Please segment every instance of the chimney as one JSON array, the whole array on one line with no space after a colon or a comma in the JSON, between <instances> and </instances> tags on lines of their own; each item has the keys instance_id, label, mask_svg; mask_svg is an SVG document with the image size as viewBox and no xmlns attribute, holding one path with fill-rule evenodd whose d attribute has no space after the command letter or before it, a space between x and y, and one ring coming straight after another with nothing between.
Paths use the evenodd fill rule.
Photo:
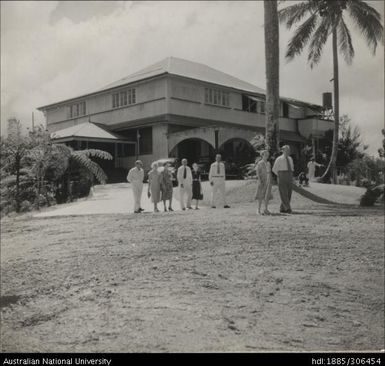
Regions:
<instances>
[{"instance_id":1,"label":"chimney","mask_svg":"<svg viewBox=\"0 0 385 366\"><path fill-rule=\"evenodd\" d=\"M322 94L323 100L323 106L325 110L329 110L333 109L332 100L332 93L330 92L326 92Z\"/></svg>"}]
</instances>

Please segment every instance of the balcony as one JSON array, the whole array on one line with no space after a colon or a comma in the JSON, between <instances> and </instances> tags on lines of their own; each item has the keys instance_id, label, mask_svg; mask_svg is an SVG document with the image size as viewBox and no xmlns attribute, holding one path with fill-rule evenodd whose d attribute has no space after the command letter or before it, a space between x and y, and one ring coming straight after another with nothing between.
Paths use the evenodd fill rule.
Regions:
<instances>
[{"instance_id":1,"label":"balcony","mask_svg":"<svg viewBox=\"0 0 385 366\"><path fill-rule=\"evenodd\" d=\"M324 120L317 118L311 117L313 118L309 118L303 119L298 120L298 129L301 135L307 139L312 138L310 137L317 138L322 138L326 131L334 128L334 121L328 120Z\"/></svg>"}]
</instances>

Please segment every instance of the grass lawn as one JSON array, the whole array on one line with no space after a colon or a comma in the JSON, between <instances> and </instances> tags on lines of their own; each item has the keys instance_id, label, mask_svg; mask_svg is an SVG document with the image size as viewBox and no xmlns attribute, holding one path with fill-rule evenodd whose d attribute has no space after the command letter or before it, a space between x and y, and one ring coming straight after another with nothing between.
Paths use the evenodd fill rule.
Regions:
<instances>
[{"instance_id":1,"label":"grass lawn","mask_svg":"<svg viewBox=\"0 0 385 366\"><path fill-rule=\"evenodd\" d=\"M1 351L13 352L227 352L345 350L378 350L384 348L384 224L383 207L366 208L317 204L298 195L293 195L294 215L255 216L256 206L252 199L256 184L251 181L231 186L228 197L231 209L206 209L171 213L119 214L33 218L26 216L2 219L1 246L1 286L2 304ZM279 201L276 186L270 211L277 212Z\"/></svg>"}]
</instances>

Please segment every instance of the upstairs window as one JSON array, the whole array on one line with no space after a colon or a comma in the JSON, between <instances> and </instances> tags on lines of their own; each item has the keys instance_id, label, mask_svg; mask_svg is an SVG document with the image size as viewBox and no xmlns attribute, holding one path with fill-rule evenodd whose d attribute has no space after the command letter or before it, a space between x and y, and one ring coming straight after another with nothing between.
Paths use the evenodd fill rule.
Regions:
<instances>
[{"instance_id":1,"label":"upstairs window","mask_svg":"<svg viewBox=\"0 0 385 366\"><path fill-rule=\"evenodd\" d=\"M242 110L245 111L255 113L257 112L257 101L252 99L249 97L245 95L242 95Z\"/></svg>"},{"instance_id":2,"label":"upstairs window","mask_svg":"<svg viewBox=\"0 0 385 366\"><path fill-rule=\"evenodd\" d=\"M242 110L247 112L263 114L265 113L265 101L261 98L243 94L242 97Z\"/></svg>"},{"instance_id":3,"label":"upstairs window","mask_svg":"<svg viewBox=\"0 0 385 366\"><path fill-rule=\"evenodd\" d=\"M136 93L135 89L130 89L122 91L121 92L112 94L112 108L117 108L137 103L136 102Z\"/></svg>"},{"instance_id":4,"label":"upstairs window","mask_svg":"<svg viewBox=\"0 0 385 366\"><path fill-rule=\"evenodd\" d=\"M205 89L205 103L210 104L224 106L229 107L229 93L218 89L206 88Z\"/></svg>"},{"instance_id":5,"label":"upstairs window","mask_svg":"<svg viewBox=\"0 0 385 366\"><path fill-rule=\"evenodd\" d=\"M86 102L84 101L77 103L67 106L67 117L70 118L74 118L84 116L86 113Z\"/></svg>"}]
</instances>

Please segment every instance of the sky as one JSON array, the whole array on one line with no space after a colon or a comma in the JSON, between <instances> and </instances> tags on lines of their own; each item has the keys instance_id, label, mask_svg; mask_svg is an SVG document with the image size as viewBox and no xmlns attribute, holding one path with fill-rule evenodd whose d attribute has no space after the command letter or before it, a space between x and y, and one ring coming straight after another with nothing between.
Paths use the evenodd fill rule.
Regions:
<instances>
[{"instance_id":1,"label":"sky","mask_svg":"<svg viewBox=\"0 0 385 366\"><path fill-rule=\"evenodd\" d=\"M1 1L1 132L5 134L8 117L16 117L26 127L31 125L33 111L36 124L45 123L44 115L35 109L41 106L91 92L169 56L178 57L205 64L265 89L264 38L264 24L263 1L35 1ZM349 115L353 124L360 128L363 142L369 145L368 153L375 155L382 142L381 130L384 126L384 46L379 44L375 57L371 54L359 32L348 22L352 34L355 56L352 66L347 64L340 57L340 113ZM288 41L294 32L280 25L280 95L322 105L322 92L333 91L331 38L326 45L320 64L311 70L305 53L287 63L284 56ZM367 1L384 15L384 1Z\"/></svg>"}]
</instances>

